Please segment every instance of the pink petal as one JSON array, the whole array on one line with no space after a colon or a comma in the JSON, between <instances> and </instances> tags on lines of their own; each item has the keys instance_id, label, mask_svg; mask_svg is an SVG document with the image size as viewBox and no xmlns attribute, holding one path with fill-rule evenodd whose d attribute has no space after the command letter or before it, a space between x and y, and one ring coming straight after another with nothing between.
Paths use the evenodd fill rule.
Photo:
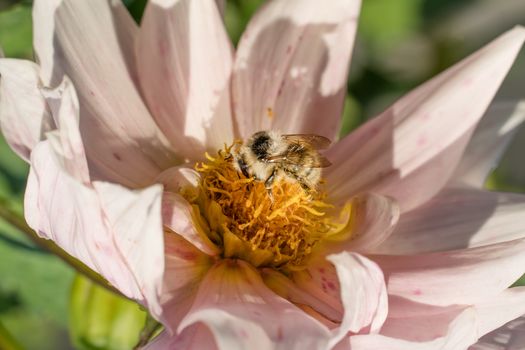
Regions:
<instances>
[{"instance_id":1,"label":"pink petal","mask_svg":"<svg viewBox=\"0 0 525 350\"><path fill-rule=\"evenodd\" d=\"M357 197L352 200L351 226L350 230L351 236L340 241L337 234L324 241L322 252L324 254L336 253L341 251L368 252L378 246L390 236L399 218L399 208L395 202L389 198L373 194L364 194Z\"/></svg>"},{"instance_id":2,"label":"pink petal","mask_svg":"<svg viewBox=\"0 0 525 350\"><path fill-rule=\"evenodd\" d=\"M403 212L407 211L422 204L436 194L448 181L460 159L476 124L481 117L511 65L525 38L525 29L520 26L500 36L490 44L407 95L379 116L366 124L337 144L326 155L335 165L327 169L327 183L336 200L342 202L360 192L375 192L392 196L399 201Z\"/></svg>"},{"instance_id":3,"label":"pink petal","mask_svg":"<svg viewBox=\"0 0 525 350\"><path fill-rule=\"evenodd\" d=\"M337 271L341 292L341 298L344 309L344 316L339 329L335 331L335 336L331 341L332 346L338 343L349 331L355 333L362 332L365 328L367 332L374 333L378 332L382 326L386 318L388 312L387 293L384 278L380 268L375 263L364 257L354 253L343 252L338 254L326 258L333 263Z\"/></svg>"},{"instance_id":4,"label":"pink petal","mask_svg":"<svg viewBox=\"0 0 525 350\"><path fill-rule=\"evenodd\" d=\"M179 153L190 159L201 159L206 149L215 151L223 147L224 143L233 141L233 131L230 107L229 86L232 62L232 47L225 30L221 16L214 1L166 0L152 0L148 4L143 17L138 43L139 76L143 94L155 119Z\"/></svg>"},{"instance_id":5,"label":"pink petal","mask_svg":"<svg viewBox=\"0 0 525 350\"><path fill-rule=\"evenodd\" d=\"M445 336L451 323L456 318L470 306L464 305L438 306L417 303L400 297L392 296L388 299L389 309L388 317L381 330L381 334L387 336L415 342L427 342Z\"/></svg>"},{"instance_id":6,"label":"pink petal","mask_svg":"<svg viewBox=\"0 0 525 350\"><path fill-rule=\"evenodd\" d=\"M174 349L197 350L213 350L218 349L213 335L207 327L202 324L194 324L183 331L180 335L176 336L172 335L166 330L164 331L145 347L142 349L147 350L161 350Z\"/></svg>"},{"instance_id":7,"label":"pink petal","mask_svg":"<svg viewBox=\"0 0 525 350\"><path fill-rule=\"evenodd\" d=\"M86 186L70 176L60 165L68 161L53 152L47 140L37 145L31 154L31 166L25 198L25 213L27 222L41 237L51 239L69 254L75 257L103 276L126 296L140 301L158 313L157 298L164 266L161 218L160 209L162 188L158 185L139 191L134 192L112 184L96 183L96 190Z\"/></svg>"},{"instance_id":8,"label":"pink petal","mask_svg":"<svg viewBox=\"0 0 525 350\"><path fill-rule=\"evenodd\" d=\"M203 280L191 311L181 324L178 331L181 332L187 327L198 322L204 323L214 335L219 349L325 349L330 335L329 330L289 302L275 294L265 286L258 272L248 264L240 260L224 260L211 269Z\"/></svg>"},{"instance_id":9,"label":"pink petal","mask_svg":"<svg viewBox=\"0 0 525 350\"><path fill-rule=\"evenodd\" d=\"M444 335L429 341L419 342L408 341L403 339L374 334L370 335L358 335L350 337L349 343L351 350L375 350L379 349L398 350L456 350L465 349L476 341L477 337L476 326L476 315L474 310L469 308L462 312L449 323L444 324L439 324L441 320L437 319L435 325L439 331L445 329ZM407 327L399 331L403 334L410 333L412 330Z\"/></svg>"},{"instance_id":10,"label":"pink petal","mask_svg":"<svg viewBox=\"0 0 525 350\"><path fill-rule=\"evenodd\" d=\"M70 175L82 183L87 184L90 182L89 172L84 147L79 130L79 108L77 94L70 80L65 76L62 82L56 89L42 91L52 112L54 123L57 129L46 134L46 137L54 151L58 154L61 167Z\"/></svg>"},{"instance_id":11,"label":"pink petal","mask_svg":"<svg viewBox=\"0 0 525 350\"><path fill-rule=\"evenodd\" d=\"M115 27L121 24L116 22L120 17L113 14L107 1L101 0L85 1L62 0L44 1L36 1L33 10L36 55L41 66L44 83L54 85L61 81L63 74L67 74L76 87L80 102L80 128L84 142L92 175L97 179L107 179L130 186L143 186L149 184L159 172L173 163L174 159L169 150L166 141L150 116L132 80L124 54L133 48L122 48L126 40L120 41Z\"/></svg>"},{"instance_id":12,"label":"pink petal","mask_svg":"<svg viewBox=\"0 0 525 350\"><path fill-rule=\"evenodd\" d=\"M265 4L251 20L240 41L235 62L232 88L234 109L238 130L241 136L246 137L259 130L274 129L287 133L313 133L326 136L332 139L337 136L346 88L346 80L361 1L334 0L322 3L314 1L282 0L275 0Z\"/></svg>"},{"instance_id":13,"label":"pink petal","mask_svg":"<svg viewBox=\"0 0 525 350\"><path fill-rule=\"evenodd\" d=\"M406 256L388 256L384 255L372 257L382 269L385 275L389 295L395 295L414 301L432 305L473 304L487 299L496 296L518 279L523 273L523 267L525 263L525 239L521 239L480 247L461 250Z\"/></svg>"},{"instance_id":14,"label":"pink petal","mask_svg":"<svg viewBox=\"0 0 525 350\"><path fill-rule=\"evenodd\" d=\"M463 187L452 187L444 190L423 206L403 215L393 233L385 242L376 248L375 252L383 254L413 254L467 248L508 241L525 237L525 218L523 214L525 210L525 196L520 194L489 192L489 191Z\"/></svg>"},{"instance_id":15,"label":"pink petal","mask_svg":"<svg viewBox=\"0 0 525 350\"><path fill-rule=\"evenodd\" d=\"M498 162L521 124L525 121L525 101L518 103L497 103L491 106L476 129L470 142L467 147L464 155L452 179L467 184L478 187L483 187L488 176L493 169L497 166Z\"/></svg>"},{"instance_id":16,"label":"pink petal","mask_svg":"<svg viewBox=\"0 0 525 350\"><path fill-rule=\"evenodd\" d=\"M317 318L320 322L332 322L334 327L339 325L343 317L343 308L339 296L331 295L324 293L320 293L322 288L314 283L309 284L310 280L304 275L300 285L295 283L285 275L273 269L267 268L262 271L262 276L266 285L279 295L297 305L301 306L305 310L304 305L315 312L312 316ZM338 293L339 287L335 270L331 264L322 264L323 268L331 269L330 274L330 279L336 282L331 282Z\"/></svg>"},{"instance_id":17,"label":"pink petal","mask_svg":"<svg viewBox=\"0 0 525 350\"><path fill-rule=\"evenodd\" d=\"M525 314L525 287L516 287L505 290L499 295L486 301L479 303L475 305L479 320L479 334L482 335L486 334L502 326L508 322Z\"/></svg>"},{"instance_id":18,"label":"pink petal","mask_svg":"<svg viewBox=\"0 0 525 350\"><path fill-rule=\"evenodd\" d=\"M29 61L10 59L0 59L0 126L6 140L14 151L25 160L29 162L29 156L34 146L43 138L43 134L53 128L50 112L38 88L40 84L38 74L39 70L37 65Z\"/></svg>"},{"instance_id":19,"label":"pink petal","mask_svg":"<svg viewBox=\"0 0 525 350\"><path fill-rule=\"evenodd\" d=\"M180 195L176 193L168 192L164 192L162 204L162 214L164 226L181 236L200 250L205 253L212 256L217 256L220 252L219 248L209 239L206 233L207 227L203 227L202 220L199 220L200 216L199 209L195 208Z\"/></svg>"},{"instance_id":20,"label":"pink petal","mask_svg":"<svg viewBox=\"0 0 525 350\"><path fill-rule=\"evenodd\" d=\"M155 316L162 320L170 335L174 334L181 321L188 312L191 307L197 291L199 284L207 271L211 266L211 259L181 237L175 233L164 233L165 251L165 266L161 297L162 313Z\"/></svg>"},{"instance_id":21,"label":"pink petal","mask_svg":"<svg viewBox=\"0 0 525 350\"><path fill-rule=\"evenodd\" d=\"M488 334L483 337L475 344L468 349L471 350L523 350L523 344L525 344L525 315L515 320L509 322L505 325Z\"/></svg>"},{"instance_id":22,"label":"pink petal","mask_svg":"<svg viewBox=\"0 0 525 350\"><path fill-rule=\"evenodd\" d=\"M159 174L155 180L156 183L160 183L164 185L165 192L166 191L178 193L185 187L197 187L199 183L200 179L198 172L186 166L178 166L176 167L172 167L166 170Z\"/></svg>"}]
</instances>

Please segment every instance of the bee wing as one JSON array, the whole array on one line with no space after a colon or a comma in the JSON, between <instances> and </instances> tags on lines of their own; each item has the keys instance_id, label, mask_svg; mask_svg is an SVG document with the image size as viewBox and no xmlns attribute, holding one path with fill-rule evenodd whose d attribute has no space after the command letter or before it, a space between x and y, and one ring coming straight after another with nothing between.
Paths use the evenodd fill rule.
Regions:
<instances>
[{"instance_id":1,"label":"bee wing","mask_svg":"<svg viewBox=\"0 0 525 350\"><path fill-rule=\"evenodd\" d=\"M272 156L265 158L265 162L272 163L285 163L298 165L302 165L302 164L294 162L293 159L288 158L286 154L282 154L278 155ZM325 157L319 154L318 153L316 158L313 162L309 164L309 167L314 168L323 168L331 166L331 162Z\"/></svg>"},{"instance_id":2,"label":"bee wing","mask_svg":"<svg viewBox=\"0 0 525 350\"><path fill-rule=\"evenodd\" d=\"M289 143L307 144L316 149L324 149L328 148L331 143L331 140L323 136L312 134L288 134L280 136Z\"/></svg>"}]
</instances>

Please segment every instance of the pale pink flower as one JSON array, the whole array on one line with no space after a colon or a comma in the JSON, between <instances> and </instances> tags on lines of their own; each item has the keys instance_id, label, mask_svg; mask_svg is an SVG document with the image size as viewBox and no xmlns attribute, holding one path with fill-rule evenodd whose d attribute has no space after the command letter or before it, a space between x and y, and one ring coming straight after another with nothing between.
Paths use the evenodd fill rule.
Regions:
<instances>
[{"instance_id":1,"label":"pale pink flower","mask_svg":"<svg viewBox=\"0 0 525 350\"><path fill-rule=\"evenodd\" d=\"M513 106L497 106L478 124L525 39L524 28L510 30L485 47L399 100L389 109L331 147L326 155L334 165L325 172L329 203L343 208L349 202L352 206L350 232L316 248L301 271L285 270L263 264L257 268L237 256L250 253L237 248L231 260L215 238L213 215L204 215L179 192L198 184L200 175L192 170L207 149L212 155L225 144L264 129L277 129L285 133L314 133L336 139L360 1L271 0L250 21L235 54L224 29L219 7L214 1L150 0L139 29L119 1L38 0L34 2L34 46L38 63L9 59L0 59L1 87L0 119L3 133L13 149L31 165L25 200L25 217L31 227L100 274L125 295L140 302L167 327L151 348L236 349L466 349L484 335L525 313L525 287L508 288L525 271L525 196L484 191L481 185L524 116L523 109L511 114Z\"/></svg>"}]
</instances>

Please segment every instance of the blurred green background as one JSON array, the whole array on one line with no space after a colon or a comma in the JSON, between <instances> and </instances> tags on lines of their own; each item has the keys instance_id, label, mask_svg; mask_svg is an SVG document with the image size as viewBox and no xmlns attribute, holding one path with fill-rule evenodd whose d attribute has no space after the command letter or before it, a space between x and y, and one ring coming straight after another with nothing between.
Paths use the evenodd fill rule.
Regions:
<instances>
[{"instance_id":1,"label":"blurred green background","mask_svg":"<svg viewBox=\"0 0 525 350\"><path fill-rule=\"evenodd\" d=\"M379 112L404 93L478 48L515 24L525 24L525 1L521 0L394 0L364 0L348 88L342 134L349 132L367 119ZM36 246L19 231L0 219L0 349L131 349L137 341L147 316L137 306L96 286L88 280L76 275L75 271L55 256ZM0 0L0 44L7 57L32 59L31 0ZM23 193L28 169L25 163L13 154L0 136L0 206L21 214ZM257 0L227 0L225 19L231 39L236 43L252 14L263 1ZM525 56L522 52L498 95L497 99L515 99L524 98ZM524 169L519 177L511 178L502 171L493 177L490 185L495 188L523 190ZM123 0L134 17L139 22L145 4L145 0ZM525 150L525 132L521 132L515 143Z\"/></svg>"}]
</instances>

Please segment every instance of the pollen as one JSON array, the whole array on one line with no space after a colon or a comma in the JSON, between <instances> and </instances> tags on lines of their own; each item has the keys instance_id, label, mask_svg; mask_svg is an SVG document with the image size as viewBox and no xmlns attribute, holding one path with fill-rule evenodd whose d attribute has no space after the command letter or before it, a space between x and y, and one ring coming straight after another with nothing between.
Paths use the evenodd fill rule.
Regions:
<instances>
[{"instance_id":1,"label":"pollen","mask_svg":"<svg viewBox=\"0 0 525 350\"><path fill-rule=\"evenodd\" d=\"M218 151L216 156L206 155L206 161L195 165L201 177L198 195L185 195L186 199L199 207L200 212L210 226L210 239L222 249L223 257L244 259L256 267L267 266L287 270L299 270L304 267L309 257L323 238L341 230L341 225L335 223L332 216L333 206L326 202L326 194L321 190L307 192L297 183L286 180L278 180L273 184L271 197L261 181L246 177L233 167L230 151L233 146L225 146L223 150Z\"/></svg>"}]
</instances>

